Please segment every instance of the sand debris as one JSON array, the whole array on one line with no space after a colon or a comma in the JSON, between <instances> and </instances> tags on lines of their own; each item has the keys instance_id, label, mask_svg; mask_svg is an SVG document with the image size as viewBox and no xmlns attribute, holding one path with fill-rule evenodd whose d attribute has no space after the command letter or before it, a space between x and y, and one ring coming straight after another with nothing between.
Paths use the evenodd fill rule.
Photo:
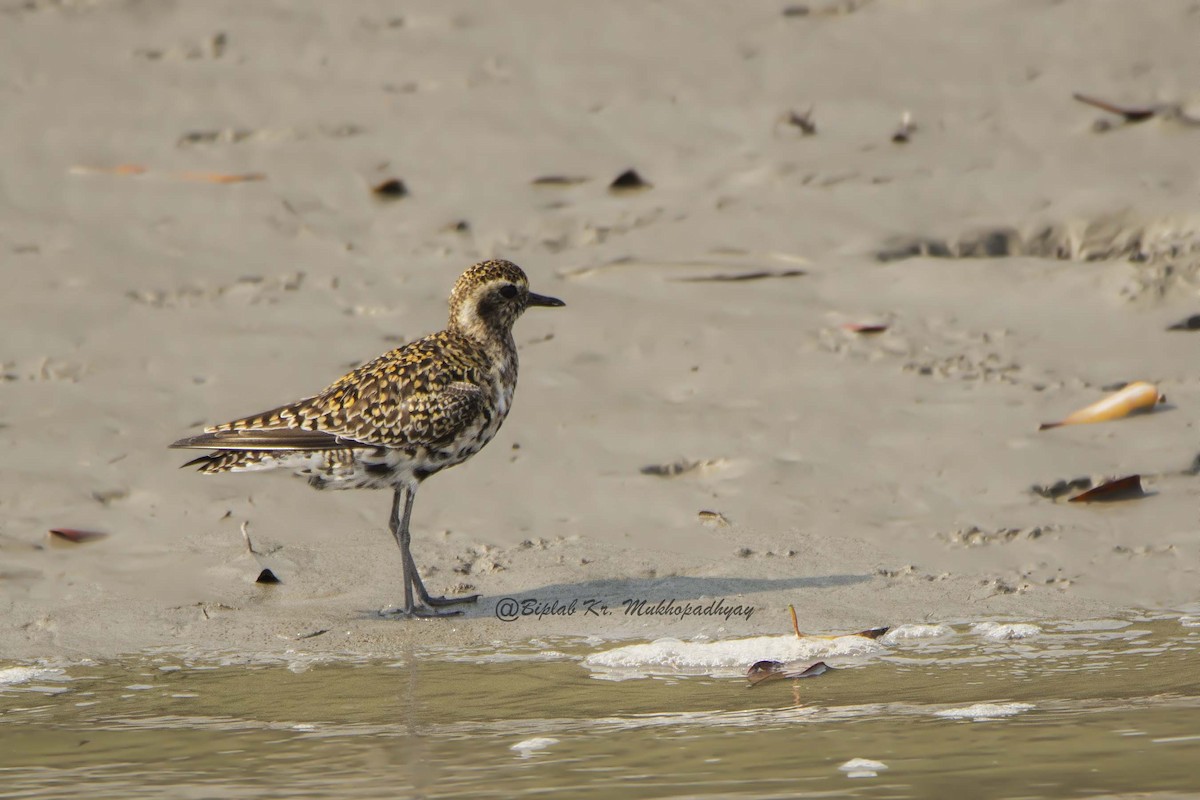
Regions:
<instances>
[{"instance_id":1,"label":"sand debris","mask_svg":"<svg viewBox=\"0 0 1200 800\"><path fill-rule=\"evenodd\" d=\"M725 459L717 458L702 460L683 460L662 464L654 464L643 466L640 470L641 474L662 477L673 477L694 472L706 472L723 467L727 463Z\"/></svg>"},{"instance_id":2,"label":"sand debris","mask_svg":"<svg viewBox=\"0 0 1200 800\"><path fill-rule=\"evenodd\" d=\"M653 185L644 180L637 171L631 168L626 170L613 179L609 186L609 191L617 193L643 190L651 188Z\"/></svg>"},{"instance_id":3,"label":"sand debris","mask_svg":"<svg viewBox=\"0 0 1200 800\"><path fill-rule=\"evenodd\" d=\"M399 199L408 196L409 192L405 184L402 180L395 178L390 178L377 184L372 187L372 192L378 197L385 199Z\"/></svg>"},{"instance_id":4,"label":"sand debris","mask_svg":"<svg viewBox=\"0 0 1200 800\"><path fill-rule=\"evenodd\" d=\"M900 124L892 135L891 140L894 143L901 144L906 143L910 140L912 133L916 130L916 126L912 119L911 113L907 110L902 113Z\"/></svg>"},{"instance_id":5,"label":"sand debris","mask_svg":"<svg viewBox=\"0 0 1200 800\"><path fill-rule=\"evenodd\" d=\"M805 270L797 269L787 270L762 270L740 273L723 273L711 275L686 277L672 279L678 282L743 282L774 278L785 278L802 276L807 274Z\"/></svg>"}]
</instances>

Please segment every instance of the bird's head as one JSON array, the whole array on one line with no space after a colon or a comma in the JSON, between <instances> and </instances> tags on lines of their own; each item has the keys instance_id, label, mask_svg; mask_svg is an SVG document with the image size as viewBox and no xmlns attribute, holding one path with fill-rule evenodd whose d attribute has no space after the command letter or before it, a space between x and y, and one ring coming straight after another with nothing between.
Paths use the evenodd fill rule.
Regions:
<instances>
[{"instance_id":1,"label":"bird's head","mask_svg":"<svg viewBox=\"0 0 1200 800\"><path fill-rule=\"evenodd\" d=\"M530 306L559 307L566 305L560 300L534 293L529 290L527 277L521 268L509 261L496 259L481 262L469 268L457 280L450 296L449 328L476 338L486 338L509 334L517 318Z\"/></svg>"}]
</instances>

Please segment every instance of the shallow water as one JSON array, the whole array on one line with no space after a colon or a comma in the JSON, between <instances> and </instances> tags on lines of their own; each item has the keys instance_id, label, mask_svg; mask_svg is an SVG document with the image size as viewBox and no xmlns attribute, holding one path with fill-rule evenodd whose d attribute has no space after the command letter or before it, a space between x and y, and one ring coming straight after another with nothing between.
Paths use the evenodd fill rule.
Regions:
<instances>
[{"instance_id":1,"label":"shallow water","mask_svg":"<svg viewBox=\"0 0 1200 800\"><path fill-rule=\"evenodd\" d=\"M0 797L44 798L83 794L91 798L245 798L537 796L606 797L1083 797L1105 793L1200 793L1200 621L1177 617L1039 625L1040 629L906 628L877 644L848 638L813 645L835 670L813 679L773 682L748 690L735 648L698 642L622 649L622 643L536 642L519 648L419 652L391 661L331 660L298 652L279 658L143 656L116 664L0 665ZM884 767L845 767L853 758L880 762ZM770 641L747 643L748 660Z\"/></svg>"}]
</instances>

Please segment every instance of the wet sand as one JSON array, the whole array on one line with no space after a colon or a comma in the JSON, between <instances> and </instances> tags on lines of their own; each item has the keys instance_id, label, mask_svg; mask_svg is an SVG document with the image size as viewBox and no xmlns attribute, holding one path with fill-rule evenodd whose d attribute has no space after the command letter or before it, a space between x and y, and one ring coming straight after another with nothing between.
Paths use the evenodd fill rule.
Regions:
<instances>
[{"instance_id":1,"label":"wet sand","mask_svg":"<svg viewBox=\"0 0 1200 800\"><path fill-rule=\"evenodd\" d=\"M1195 412L1200 399L1196 333L1165 330L1199 310L1198 130L1171 115L1131 124L1071 99L1078 90L1123 104L1190 103L1185 78L1200 69L1200 19L1189 2L810 3L805 15L733 3L573 7L529 1L502 11L459 2L437 6L37 1L0 5L0 140L8 150L0 180L1 317L0 442L7 458L0 502L0 654L13 659L104 656L156 647L271 653L289 648L382 656L418 642L472 645L554 635L723 637L786 632L789 603L809 630L848 630L909 622L1101 618L1129 608L1178 609L1197 599ZM379 618L377 609L401 602L399 554L385 526L390 497L374 492L317 492L284 475L195 476L166 445L203 427L314 393L357 363L443 326L448 289L465 266L492 255L522 264L535 290L565 299L566 310L528 314L516 326L523 367L513 411L495 441L473 460L424 484L414 520L414 553L433 592L479 591L485 598L461 620L410 622ZM1169 400L1152 413L1104 424L1036 430L1105 395L1107 386L1152 380ZM1069 504L1032 493L1035 483L1141 473L1149 496L1116 504ZM626 615L623 600L753 606L750 617ZM500 599L545 603L576 612L497 619ZM104 540L73 546L49 541L52 527L106 532ZM632 167L650 186L613 193L608 183ZM400 178L408 196L379 199L369 187ZM196 172L265 177L238 183L196 181ZM812 136L784 119L812 108ZM905 143L891 141L905 111L915 124ZM845 323L887 325L881 334L852 333ZM283 583L253 582L264 565ZM246 551L243 522L261 556ZM588 599L611 613L582 613Z\"/></svg>"}]
</instances>

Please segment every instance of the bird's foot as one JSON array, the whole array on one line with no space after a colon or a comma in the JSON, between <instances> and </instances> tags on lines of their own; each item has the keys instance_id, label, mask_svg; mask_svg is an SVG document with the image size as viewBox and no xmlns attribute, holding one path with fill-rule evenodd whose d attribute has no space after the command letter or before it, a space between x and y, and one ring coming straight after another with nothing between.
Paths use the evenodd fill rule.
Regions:
<instances>
[{"instance_id":1,"label":"bird's foot","mask_svg":"<svg viewBox=\"0 0 1200 800\"><path fill-rule=\"evenodd\" d=\"M442 611L422 605L417 605L411 608L398 608L384 609L379 612L381 616L386 617L411 619L416 618L437 618L459 616L463 614L462 610Z\"/></svg>"}]
</instances>

